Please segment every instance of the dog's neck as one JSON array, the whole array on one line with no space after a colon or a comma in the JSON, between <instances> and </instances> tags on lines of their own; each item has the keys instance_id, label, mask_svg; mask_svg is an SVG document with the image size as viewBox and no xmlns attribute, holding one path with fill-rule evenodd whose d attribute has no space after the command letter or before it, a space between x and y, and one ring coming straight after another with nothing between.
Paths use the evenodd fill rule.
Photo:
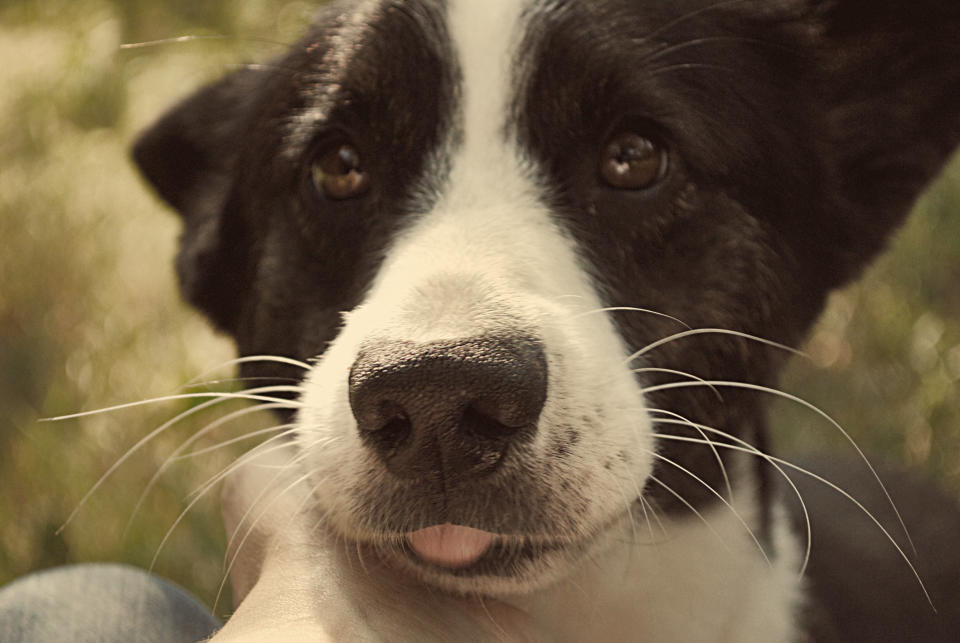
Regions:
<instances>
[{"instance_id":1,"label":"dog's neck","mask_svg":"<svg viewBox=\"0 0 960 643\"><path fill-rule=\"evenodd\" d=\"M770 542L765 555L744 524L755 525L755 505L742 490L730 507L720 504L698 515L656 520L652 515L648 526L642 513L632 522L612 531L604 550L586 559L571 577L541 592L510 601L531 614L537 622L549 628L552 639L559 641L605 640L633 640L640 632L644 641L720 640L725 641L788 641L796 639L797 618L801 608L802 582L799 569L802 562L802 549L781 510L774 511Z\"/></svg>"}]
</instances>

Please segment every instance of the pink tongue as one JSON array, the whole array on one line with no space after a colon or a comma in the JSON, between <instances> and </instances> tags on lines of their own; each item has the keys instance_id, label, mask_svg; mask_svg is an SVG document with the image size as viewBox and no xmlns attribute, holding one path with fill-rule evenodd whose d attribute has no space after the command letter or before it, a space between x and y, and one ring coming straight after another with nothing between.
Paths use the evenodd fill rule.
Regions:
<instances>
[{"instance_id":1,"label":"pink tongue","mask_svg":"<svg viewBox=\"0 0 960 643\"><path fill-rule=\"evenodd\" d=\"M475 562L487 551L493 540L495 534L467 527L448 524L443 524L422 529L407 535L407 539L411 547L420 558L438 565L451 568L465 567Z\"/></svg>"}]
</instances>

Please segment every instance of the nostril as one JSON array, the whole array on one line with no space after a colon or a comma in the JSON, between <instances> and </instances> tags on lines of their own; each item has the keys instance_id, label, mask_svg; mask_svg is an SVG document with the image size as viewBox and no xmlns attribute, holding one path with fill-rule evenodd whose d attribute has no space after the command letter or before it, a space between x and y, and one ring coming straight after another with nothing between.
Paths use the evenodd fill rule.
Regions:
<instances>
[{"instance_id":1,"label":"nostril","mask_svg":"<svg viewBox=\"0 0 960 643\"><path fill-rule=\"evenodd\" d=\"M478 438L494 440L509 438L513 434L525 427L523 426L508 426L478 409L473 404L465 409L460 422L460 426L462 430Z\"/></svg>"},{"instance_id":2,"label":"nostril","mask_svg":"<svg viewBox=\"0 0 960 643\"><path fill-rule=\"evenodd\" d=\"M386 454L392 454L408 439L412 431L412 423L404 411L395 411L392 416L384 416L387 418L378 426L374 425L360 428L367 432L369 441L375 445L377 449Z\"/></svg>"}]
</instances>

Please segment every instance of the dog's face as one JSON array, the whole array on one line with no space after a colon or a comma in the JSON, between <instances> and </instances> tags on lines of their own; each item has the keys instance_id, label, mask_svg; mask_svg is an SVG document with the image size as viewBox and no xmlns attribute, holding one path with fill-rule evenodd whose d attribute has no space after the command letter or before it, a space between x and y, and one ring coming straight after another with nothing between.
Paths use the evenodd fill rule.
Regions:
<instances>
[{"instance_id":1,"label":"dog's face","mask_svg":"<svg viewBox=\"0 0 960 643\"><path fill-rule=\"evenodd\" d=\"M782 357L774 348L739 335L703 331L654 346L654 342L691 329L721 329L795 345L818 312L827 291L849 279L878 248L960 137L960 69L946 54L959 12L933 1L908 9L882 2L864 19L843 3L607 0L587 3L528 0L372 0L327 6L312 31L282 59L241 71L190 98L145 135L135 153L147 177L186 220L178 266L186 296L236 339L241 354L317 359L302 384L297 437L323 519L348 540L376 544L381 554L450 589L492 591L530 590L554 579L645 506L680 513L717 501L728 455L706 446L658 441L661 433L699 434L657 419L685 417L764 446L763 397L725 390L723 404L706 385L646 390L664 382L710 380L772 385ZM303 377L274 366L252 364L245 375Z\"/></svg>"}]
</instances>

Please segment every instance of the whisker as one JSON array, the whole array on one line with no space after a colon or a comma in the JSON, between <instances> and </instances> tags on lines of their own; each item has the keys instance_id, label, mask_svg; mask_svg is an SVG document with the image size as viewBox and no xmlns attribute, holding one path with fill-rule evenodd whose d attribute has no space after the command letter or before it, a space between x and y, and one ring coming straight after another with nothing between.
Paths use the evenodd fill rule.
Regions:
<instances>
[{"instance_id":1,"label":"whisker","mask_svg":"<svg viewBox=\"0 0 960 643\"><path fill-rule=\"evenodd\" d=\"M651 451L646 452L653 457L675 467L702 485L717 497L732 513L738 521L744 528L754 542L768 566L772 567L772 563L756 535L733 505L703 479L685 467L669 458Z\"/></svg>"},{"instance_id":2,"label":"whisker","mask_svg":"<svg viewBox=\"0 0 960 643\"><path fill-rule=\"evenodd\" d=\"M741 382L710 380L705 383L695 382L676 382L649 387L641 391L645 394L652 392L708 384L721 387L736 388L761 392L780 397L801 405L821 416L840 432L853 447L858 455L867 466L874 478L881 488L898 520L912 550L916 555L916 549L907 527L888 490L870 461L851 435L835 420L828 414L813 404L801 398L779 390L760 385Z\"/></svg>"},{"instance_id":3,"label":"whisker","mask_svg":"<svg viewBox=\"0 0 960 643\"><path fill-rule=\"evenodd\" d=\"M482 595L478 595L477 598L480 605L490 622L496 629L498 633L498 640L505 641L511 640L511 638L504 628L495 620L486 603Z\"/></svg>"},{"instance_id":4,"label":"whisker","mask_svg":"<svg viewBox=\"0 0 960 643\"><path fill-rule=\"evenodd\" d=\"M239 530L255 505L259 503L268 489L279 479L285 469L281 469L264 487L264 489L250 505L236 525L228 541L228 547L224 554L223 567L223 573L213 605L213 611L215 612L235 561L239 555L246 542L248 536L257 523L253 523L238 545L232 558L229 557L230 545L238 534ZM291 514L285 524L286 529L303 509L308 501L312 498L321 485L322 481L312 486L301 502L296 511ZM304 450L290 458L288 467L294 466L303 459ZM278 497L291 490L296 485L292 485L285 490L279 493ZM274 546L274 550L279 547L282 541L278 541ZM297 483L301 482L309 473L298 479Z\"/></svg>"},{"instance_id":5,"label":"whisker","mask_svg":"<svg viewBox=\"0 0 960 643\"><path fill-rule=\"evenodd\" d=\"M274 475L263 487L259 494L250 501L245 511L240 518L227 540L227 547L224 553L223 565L225 578L229 576L232 560L230 553L233 543L250 514L270 491L272 487L287 471L305 458L304 452L300 451L290 457L285 466L279 467ZM247 536L250 532L251 526L247 530L234 552L235 557L245 542Z\"/></svg>"},{"instance_id":6,"label":"whisker","mask_svg":"<svg viewBox=\"0 0 960 643\"><path fill-rule=\"evenodd\" d=\"M884 535L893 546L909 568L924 594L929 605L936 611L933 601L916 568L904 551L897 543L890 533L866 507L847 491L819 475L786 460L767 454L764 457L808 476L832 489L854 504ZM683 442L702 442L697 438L689 438L684 436L664 435L663 438ZM746 453L755 453L751 450L739 446L723 443L717 443L718 446Z\"/></svg>"},{"instance_id":7,"label":"whisker","mask_svg":"<svg viewBox=\"0 0 960 643\"><path fill-rule=\"evenodd\" d=\"M666 537L668 536L667 530L654 505L648 500L647 500L642 496L638 499L645 517L647 517L648 509L650 513L657 522L662 534ZM648 528L650 528L652 536L652 526L648 521Z\"/></svg>"},{"instance_id":8,"label":"whisker","mask_svg":"<svg viewBox=\"0 0 960 643\"><path fill-rule=\"evenodd\" d=\"M224 563L226 564L228 552L241 527L252 510L260 501L267 492L272 484L291 467L301 462L306 458L309 451L317 446L329 444L336 440L336 436L324 436L316 439L301 448L283 465L277 467L277 472L270 482L266 484L261 492L249 505L247 509L240 519L227 541L228 546L225 554ZM238 548L242 547L242 541Z\"/></svg>"},{"instance_id":9,"label":"whisker","mask_svg":"<svg viewBox=\"0 0 960 643\"><path fill-rule=\"evenodd\" d=\"M649 367L645 367L643 368L632 369L632 373L640 373L653 372L677 375L702 383L709 386L704 378L699 377L690 373L673 369ZM722 395L716 387L711 387L714 393L720 402L724 402Z\"/></svg>"},{"instance_id":10,"label":"whisker","mask_svg":"<svg viewBox=\"0 0 960 643\"><path fill-rule=\"evenodd\" d=\"M648 513L646 503L641 495L638 499L638 503L641 508L649 535L651 544L656 545L657 541L653 531L652 521Z\"/></svg>"},{"instance_id":11,"label":"whisker","mask_svg":"<svg viewBox=\"0 0 960 643\"><path fill-rule=\"evenodd\" d=\"M727 494L732 502L734 499L732 485L725 465L721 456L715 447L711 446L711 450L718 464L725 483ZM659 409L649 409L650 412L656 412L668 414L687 422L689 426L693 427L699 431L702 437L706 440L708 439L706 433L684 417L673 412Z\"/></svg>"},{"instance_id":12,"label":"whisker","mask_svg":"<svg viewBox=\"0 0 960 643\"><path fill-rule=\"evenodd\" d=\"M656 483L672 495L683 504L698 517L717 539L723 544L724 548L730 551L729 545L726 541L713 527L693 505L668 485L664 483L655 476L650 474L649 479Z\"/></svg>"},{"instance_id":13,"label":"whisker","mask_svg":"<svg viewBox=\"0 0 960 643\"><path fill-rule=\"evenodd\" d=\"M290 76L295 76L301 73L301 70L296 69L279 65L263 63L232 63L223 65L226 70L240 71L245 70L275 72L282 72Z\"/></svg>"},{"instance_id":14,"label":"whisker","mask_svg":"<svg viewBox=\"0 0 960 643\"><path fill-rule=\"evenodd\" d=\"M168 456L153 475L149 481L134 507L123 533L123 540L125 540L134 519L149 493L161 476L177 458L179 454L200 439L215 429L237 418L261 411L282 408L280 404L262 404L257 406L241 409L230 413L210 423L190 437ZM205 407L213 406L222 400L211 400L185 412L170 422L175 422Z\"/></svg>"},{"instance_id":15,"label":"whisker","mask_svg":"<svg viewBox=\"0 0 960 643\"><path fill-rule=\"evenodd\" d=\"M699 328L678 333L653 342L632 354L625 360L627 364L661 346L670 342L695 335L712 334L729 335L771 346L808 359L808 354L786 345L743 332L718 328Z\"/></svg>"},{"instance_id":16,"label":"whisker","mask_svg":"<svg viewBox=\"0 0 960 643\"><path fill-rule=\"evenodd\" d=\"M370 571L363 556L361 544L359 540L353 542L356 553L356 556L364 575L369 578L371 575Z\"/></svg>"},{"instance_id":17,"label":"whisker","mask_svg":"<svg viewBox=\"0 0 960 643\"><path fill-rule=\"evenodd\" d=\"M180 36L139 42L121 44L118 49L125 50L130 50L148 48L171 44L175 44L208 40L250 42L273 45L286 48L290 44L268 39L260 38L232 36L217 34L192 34Z\"/></svg>"},{"instance_id":18,"label":"whisker","mask_svg":"<svg viewBox=\"0 0 960 643\"><path fill-rule=\"evenodd\" d=\"M620 483L621 482L614 477L614 481L623 500L626 506L628 519L630 524L632 541L639 543L640 541L636 532L636 521L632 509L633 501L630 501L628 494ZM636 481L633 481L636 491L636 498L643 497L636 485Z\"/></svg>"},{"instance_id":19,"label":"whisker","mask_svg":"<svg viewBox=\"0 0 960 643\"><path fill-rule=\"evenodd\" d=\"M312 476L314 472L308 471L297 478L268 501L253 521L249 525L225 568L222 580L215 601L215 605L219 603L220 597L234 565L239 558L241 552L249 537L259 523L276 502L292 491L299 485L305 482ZM262 501L265 493L272 485L276 483L280 476L291 467L304 459L305 449L289 460L286 467L281 469L264 488L237 523L228 545L228 552L234 539L254 507ZM286 524L289 525L316 490L317 486L313 486L297 510L291 515Z\"/></svg>"},{"instance_id":20,"label":"whisker","mask_svg":"<svg viewBox=\"0 0 960 643\"><path fill-rule=\"evenodd\" d=\"M175 457L174 460L179 461L198 457L215 451L220 450L241 442L272 433L283 432L279 435L286 436L293 435L297 432L292 430L299 426L295 423L286 423L248 432L244 434L199 450L192 451Z\"/></svg>"},{"instance_id":21,"label":"whisker","mask_svg":"<svg viewBox=\"0 0 960 643\"><path fill-rule=\"evenodd\" d=\"M254 457L258 457L281 449L288 448L287 444L274 445L267 449L261 449L264 445L269 444L268 440L245 454L223 469L204 484L189 495L188 498L192 498L167 531L157 548L148 570L152 571L165 545L176 528L191 509L212 489L224 478Z\"/></svg>"},{"instance_id":22,"label":"whisker","mask_svg":"<svg viewBox=\"0 0 960 643\"><path fill-rule=\"evenodd\" d=\"M228 476L234 471L247 463L252 459L271 453L283 448L289 448L289 443L285 441L287 435L285 431L268 439L248 451L203 484L187 495L187 499L193 499L207 492L209 488L215 485ZM273 465L257 465L265 469L273 468ZM277 466L276 468L284 470L286 466Z\"/></svg>"},{"instance_id":23,"label":"whisker","mask_svg":"<svg viewBox=\"0 0 960 643\"><path fill-rule=\"evenodd\" d=\"M274 504L299 485L307 481L313 473L308 471L297 478L267 502L255 519L250 523L233 552L233 556L229 556L230 547L253 510L264 498L267 493L289 467L294 465L302 460L302 452L292 457L288 463L288 467L282 469L268 482L243 514L230 536L223 562L223 576L220 580L220 585L217 589L217 595L213 602L214 610L219 603L224 589L243 548L253 531ZM312 486L298 508L287 519L285 527L289 527L290 523L295 519L311 496L315 493L320 484ZM281 544L277 542L273 547L277 547Z\"/></svg>"},{"instance_id":24,"label":"whisker","mask_svg":"<svg viewBox=\"0 0 960 643\"><path fill-rule=\"evenodd\" d=\"M57 422L108 413L162 402L195 399L207 399L211 398L226 399L243 399L262 402L273 402L282 404L291 409L302 408L301 403L281 398L241 392L200 392L177 394L153 398L77 413L49 418L40 419L41 422ZM259 389L251 389L263 392L281 392L302 393L302 389L297 386L272 386Z\"/></svg>"},{"instance_id":25,"label":"whisker","mask_svg":"<svg viewBox=\"0 0 960 643\"><path fill-rule=\"evenodd\" d=\"M296 384L300 382L297 378L285 377L279 377L259 376L257 377L237 377L212 380L198 381L192 381L181 386L179 390L186 390L194 388L218 386L250 382L264 381L273 382L282 381Z\"/></svg>"},{"instance_id":26,"label":"whisker","mask_svg":"<svg viewBox=\"0 0 960 643\"><path fill-rule=\"evenodd\" d=\"M690 326L676 317L649 309L621 306L599 308L579 313L572 316L572 320L589 315L610 312L635 312L644 313L665 318L675 322L689 329Z\"/></svg>"},{"instance_id":27,"label":"whisker","mask_svg":"<svg viewBox=\"0 0 960 643\"><path fill-rule=\"evenodd\" d=\"M227 399L250 399L257 396L239 396L231 394L227 395L209 393L211 394L191 394L191 397L214 398L186 410L161 425L142 438L123 454L97 481L80 500L74 509L55 533L60 534L72 521L93 495L113 472L149 442L182 420L203 410L213 406ZM114 409L102 409L80 415L87 415L102 412L106 412ZM54 418L50 421L58 421L72 416L67 416L63 418ZM278 387L264 387L269 392ZM141 403L133 403L124 407L139 405ZM149 400L143 403L148 403L160 400ZM263 389L252 389L252 391L263 391ZM263 398L273 402L273 398Z\"/></svg>"},{"instance_id":28,"label":"whisker","mask_svg":"<svg viewBox=\"0 0 960 643\"><path fill-rule=\"evenodd\" d=\"M189 385L203 379L211 374L226 368L243 364L261 362L276 363L293 366L309 371L312 367L305 362L291 358L281 356L265 355L251 355L232 359L221 363L211 368L204 371L189 381L185 386Z\"/></svg>"},{"instance_id":29,"label":"whisker","mask_svg":"<svg viewBox=\"0 0 960 643\"><path fill-rule=\"evenodd\" d=\"M805 574L808 566L812 550L812 534L811 519L805 502L801 493L794 482L778 464L772 460L770 456L748 442L733 435L705 425L694 423L678 414L669 411L657 410L659 412L665 413L680 419L654 419L653 423L682 425L695 428L703 436L703 440L715 450L717 446L728 446L724 443L713 441L706 436L707 431L735 441L747 448L755 455L764 459L777 470L780 475L786 480L796 496L804 516L806 539L804 559L799 572L800 577ZM680 437L670 434L657 434L658 438L670 439Z\"/></svg>"}]
</instances>

